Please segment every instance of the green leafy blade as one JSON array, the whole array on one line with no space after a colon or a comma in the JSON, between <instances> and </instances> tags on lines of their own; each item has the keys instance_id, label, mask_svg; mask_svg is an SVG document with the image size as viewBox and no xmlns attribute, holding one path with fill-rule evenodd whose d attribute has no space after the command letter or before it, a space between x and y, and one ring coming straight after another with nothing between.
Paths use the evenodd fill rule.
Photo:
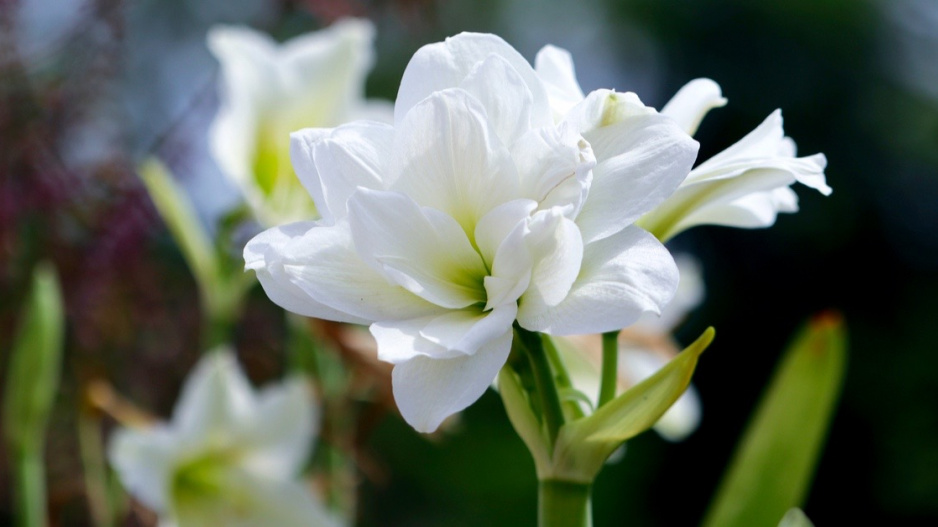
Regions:
<instances>
[{"instance_id":1,"label":"green leafy blade","mask_svg":"<svg viewBox=\"0 0 938 527\"><path fill-rule=\"evenodd\" d=\"M652 427L683 393L689 384L700 355L713 340L716 331L709 327L697 340L653 375L606 404L587 417L567 424L562 428L553 457L553 470L556 478L577 481L591 481L599 471L608 456L627 440Z\"/></svg>"},{"instance_id":2,"label":"green leafy blade","mask_svg":"<svg viewBox=\"0 0 938 527\"><path fill-rule=\"evenodd\" d=\"M166 166L156 159L151 158L144 161L139 168L140 175L156 208L181 250L195 277L203 289L208 290L219 277L219 266L212 243L202 226L191 202L173 179Z\"/></svg>"},{"instance_id":3,"label":"green leafy blade","mask_svg":"<svg viewBox=\"0 0 938 527\"><path fill-rule=\"evenodd\" d=\"M48 420L59 388L64 336L64 311L61 292L54 270L50 265L40 264L34 272L32 285L11 355L4 396L3 430L12 467L17 525L21 527L44 527L48 525L45 468L43 457Z\"/></svg>"},{"instance_id":4,"label":"green leafy blade","mask_svg":"<svg viewBox=\"0 0 938 527\"><path fill-rule=\"evenodd\" d=\"M746 431L731 462L703 524L707 527L747 527L774 526L789 509L800 506L806 496L821 449L841 388L846 359L846 336L842 318L836 314L824 314L815 318L800 331L787 350Z\"/></svg>"},{"instance_id":5,"label":"green leafy blade","mask_svg":"<svg viewBox=\"0 0 938 527\"><path fill-rule=\"evenodd\" d=\"M64 314L60 288L52 266L40 264L34 272L32 288L24 310L18 334L12 350L4 397L4 430L7 442L18 449L34 449L39 447L58 388L60 371L64 328Z\"/></svg>"}]
</instances>

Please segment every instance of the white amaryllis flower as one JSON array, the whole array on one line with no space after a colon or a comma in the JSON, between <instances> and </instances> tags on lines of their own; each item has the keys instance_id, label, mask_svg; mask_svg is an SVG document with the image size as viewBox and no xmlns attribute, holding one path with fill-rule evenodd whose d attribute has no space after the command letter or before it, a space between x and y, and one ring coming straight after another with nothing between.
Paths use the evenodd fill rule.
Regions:
<instances>
[{"instance_id":1,"label":"white amaryllis flower","mask_svg":"<svg viewBox=\"0 0 938 527\"><path fill-rule=\"evenodd\" d=\"M361 121L331 129L309 129L292 134L293 165L324 218L322 222L290 224L261 233L244 249L247 268L255 270L268 295L286 309L308 316L369 325L377 341L379 358L395 364L392 376L394 396L404 418L419 431L434 431L444 418L468 406L482 395L510 354L514 321L527 330L558 334L601 332L628 326L646 311L656 312L671 299L678 282L677 270L668 251L651 235L631 224L670 195L690 170L698 145L670 119L643 105L635 95L597 90L556 120L545 87L527 60L495 35L465 33L419 49L405 69L396 103L394 126Z\"/></svg>"},{"instance_id":2,"label":"white amaryllis flower","mask_svg":"<svg viewBox=\"0 0 938 527\"><path fill-rule=\"evenodd\" d=\"M674 298L662 311L660 317L643 316L634 324L620 333L618 341L617 384L616 395L623 392L654 374L676 356L679 350L670 334L674 328L694 309L703 301L704 287L699 264L696 259L688 255L676 255L675 259L680 273L680 282ZM587 397L593 408L597 406L602 364L602 344L600 335L580 335L557 339L558 349L567 367L574 388ZM654 425L655 432L670 441L681 441L698 427L701 417L701 404L699 396L693 386L689 386L680 397Z\"/></svg>"},{"instance_id":3,"label":"white amaryllis flower","mask_svg":"<svg viewBox=\"0 0 938 527\"><path fill-rule=\"evenodd\" d=\"M797 212L797 196L789 187L797 182L829 195L831 191L825 180L826 157L822 154L797 158L795 142L783 134L781 111L775 110L759 127L732 146L694 168L675 193L636 223L664 241L691 227L706 224L751 228L772 226L779 212ZM684 86L661 110L661 114L671 117L689 134L693 135L708 110L727 104L719 86L711 79L696 79ZM545 47L537 56L536 71L548 83L552 106L559 115L584 98L576 80L572 61L568 52L557 47Z\"/></svg>"},{"instance_id":4,"label":"white amaryllis flower","mask_svg":"<svg viewBox=\"0 0 938 527\"><path fill-rule=\"evenodd\" d=\"M314 205L298 183L289 161L289 133L303 127L331 127L356 119L366 117L391 121L390 103L364 101L364 80L373 63L373 26L366 20L347 19L320 31L300 36L279 45L267 35L245 27L218 26L210 30L207 37L208 46L221 65L219 84L221 104L210 131L210 147L215 160L224 173L239 187L259 221L266 225L316 217Z\"/></svg>"},{"instance_id":5,"label":"white amaryllis flower","mask_svg":"<svg viewBox=\"0 0 938 527\"><path fill-rule=\"evenodd\" d=\"M120 429L113 435L109 448L109 458L125 488L141 502L160 516L161 525L218 527L271 525L304 527L340 525L319 502L299 476L310 454L318 426L317 410L306 382L298 378L254 392L231 351L219 350L208 354L199 363L186 381L170 422L139 429Z\"/></svg>"}]
</instances>

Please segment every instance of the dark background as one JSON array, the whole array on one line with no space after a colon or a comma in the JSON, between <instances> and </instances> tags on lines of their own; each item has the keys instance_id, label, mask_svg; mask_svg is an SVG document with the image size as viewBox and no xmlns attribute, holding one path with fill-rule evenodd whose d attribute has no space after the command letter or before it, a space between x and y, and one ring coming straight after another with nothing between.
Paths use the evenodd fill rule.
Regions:
<instances>
[{"instance_id":1,"label":"dark background","mask_svg":"<svg viewBox=\"0 0 938 527\"><path fill-rule=\"evenodd\" d=\"M496 32L530 58L546 42L571 49L584 91L604 87L636 91L645 102L659 107L687 80L705 75L719 82L730 104L708 115L697 135L703 160L733 143L779 106L784 112L786 129L803 154L826 153L831 197L798 187L801 209L765 231L702 227L675 238L672 249L695 253L703 262L708 298L677 333L687 343L709 325L717 327L718 339L702 360L694 381L703 399L704 417L699 430L683 443L669 444L649 433L630 442L624 459L606 468L595 485L596 527L619 525L693 525L699 521L745 422L789 337L804 320L823 309L842 311L850 333L849 363L842 400L805 510L817 525L877 524L916 525L938 522L938 301L938 4L927 0L865 1L837 0L642 0L584 3L516 1L224 1L8 0L0 3L0 350L0 375L6 371L6 353L33 262L51 258L62 275L70 319L66 366L47 451L53 516L58 525L89 525L74 434L80 387L91 378L104 378L141 407L168 416L181 381L198 356L199 313L193 279L134 174L135 163L154 153L168 162L191 193L207 223L238 200L207 157L204 136L215 109L215 63L204 47L204 31L214 23L245 23L284 39L350 14L371 18L377 25L378 62L368 84L369 95L392 99L407 59L421 45L464 30ZM453 430L427 440L392 416L380 420L363 446L374 467L361 477L360 526L485 525L534 525L535 481L530 457L509 426L498 397L490 393L465 413ZM255 290L237 336L242 358L256 382L277 378L282 370L282 314ZM0 524L10 517L7 459L0 461Z\"/></svg>"}]
</instances>

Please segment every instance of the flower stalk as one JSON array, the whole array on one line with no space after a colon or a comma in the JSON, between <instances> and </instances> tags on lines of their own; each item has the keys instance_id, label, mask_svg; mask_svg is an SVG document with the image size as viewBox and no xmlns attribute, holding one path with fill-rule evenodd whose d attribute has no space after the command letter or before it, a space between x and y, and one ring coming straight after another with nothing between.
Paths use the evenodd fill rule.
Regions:
<instances>
[{"instance_id":1,"label":"flower stalk","mask_svg":"<svg viewBox=\"0 0 938 527\"><path fill-rule=\"evenodd\" d=\"M538 487L538 527L592 527L591 500L592 485L587 483L555 480L540 480Z\"/></svg>"},{"instance_id":2,"label":"flower stalk","mask_svg":"<svg viewBox=\"0 0 938 527\"><path fill-rule=\"evenodd\" d=\"M617 384L618 356L618 339L619 331L602 333L602 362L601 383L597 407L601 407L610 401L615 397Z\"/></svg>"},{"instance_id":3,"label":"flower stalk","mask_svg":"<svg viewBox=\"0 0 938 527\"><path fill-rule=\"evenodd\" d=\"M563 415L557 389L566 375L561 367L555 375L552 370L545 340L538 334L515 327L516 347L526 355L532 371L524 371L528 363L515 361L498 375L499 388L509 419L533 456L539 482L538 526L543 527L574 527L591 526L590 499L591 486L609 455L629 439L653 426L687 388L700 355L710 344L715 333L710 327L691 345L652 376L609 401L588 415L576 414ZM606 335L605 340L615 344L617 335ZM524 382L525 373L534 378L532 382Z\"/></svg>"},{"instance_id":4,"label":"flower stalk","mask_svg":"<svg viewBox=\"0 0 938 527\"><path fill-rule=\"evenodd\" d=\"M554 376L545 350L539 335L521 328L516 322L515 331L521 344L521 348L525 350L533 372L537 391L539 395L545 424L548 431L549 445L554 446L561 427L564 423L564 417Z\"/></svg>"},{"instance_id":5,"label":"flower stalk","mask_svg":"<svg viewBox=\"0 0 938 527\"><path fill-rule=\"evenodd\" d=\"M23 448L12 455L14 467L15 502L19 517L17 525L21 527L44 527L48 525L48 521L46 509L46 486L44 478L44 466L41 449L31 448Z\"/></svg>"}]
</instances>

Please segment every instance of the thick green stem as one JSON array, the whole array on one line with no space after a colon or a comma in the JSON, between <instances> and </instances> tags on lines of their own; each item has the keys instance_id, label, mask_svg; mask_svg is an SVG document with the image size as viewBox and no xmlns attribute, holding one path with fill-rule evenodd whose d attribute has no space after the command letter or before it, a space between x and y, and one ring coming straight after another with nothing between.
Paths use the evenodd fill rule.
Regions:
<instances>
[{"instance_id":1,"label":"thick green stem","mask_svg":"<svg viewBox=\"0 0 938 527\"><path fill-rule=\"evenodd\" d=\"M549 442L552 448L555 443L559 431L565 420L553 373L539 335L521 328L516 322L515 327L516 334L520 340L527 354L534 375L536 387L541 403L544 420L548 432Z\"/></svg>"},{"instance_id":2,"label":"thick green stem","mask_svg":"<svg viewBox=\"0 0 938 527\"><path fill-rule=\"evenodd\" d=\"M602 334L602 372L600 389L597 408L601 407L610 401L615 398L616 393L618 369L618 340L619 330Z\"/></svg>"},{"instance_id":3,"label":"thick green stem","mask_svg":"<svg viewBox=\"0 0 938 527\"><path fill-rule=\"evenodd\" d=\"M46 491L44 475L44 468L41 449L21 449L14 454L15 488L17 519L16 526L21 527L46 527L48 524L46 504Z\"/></svg>"},{"instance_id":4,"label":"thick green stem","mask_svg":"<svg viewBox=\"0 0 938 527\"><path fill-rule=\"evenodd\" d=\"M538 527L592 527L591 502L591 484L575 482L551 480L543 480L539 482L538 509Z\"/></svg>"},{"instance_id":5,"label":"thick green stem","mask_svg":"<svg viewBox=\"0 0 938 527\"><path fill-rule=\"evenodd\" d=\"M205 312L201 338L202 353L211 351L221 345L233 342L232 328L233 326L232 319L225 315L216 315L209 312Z\"/></svg>"}]
</instances>

